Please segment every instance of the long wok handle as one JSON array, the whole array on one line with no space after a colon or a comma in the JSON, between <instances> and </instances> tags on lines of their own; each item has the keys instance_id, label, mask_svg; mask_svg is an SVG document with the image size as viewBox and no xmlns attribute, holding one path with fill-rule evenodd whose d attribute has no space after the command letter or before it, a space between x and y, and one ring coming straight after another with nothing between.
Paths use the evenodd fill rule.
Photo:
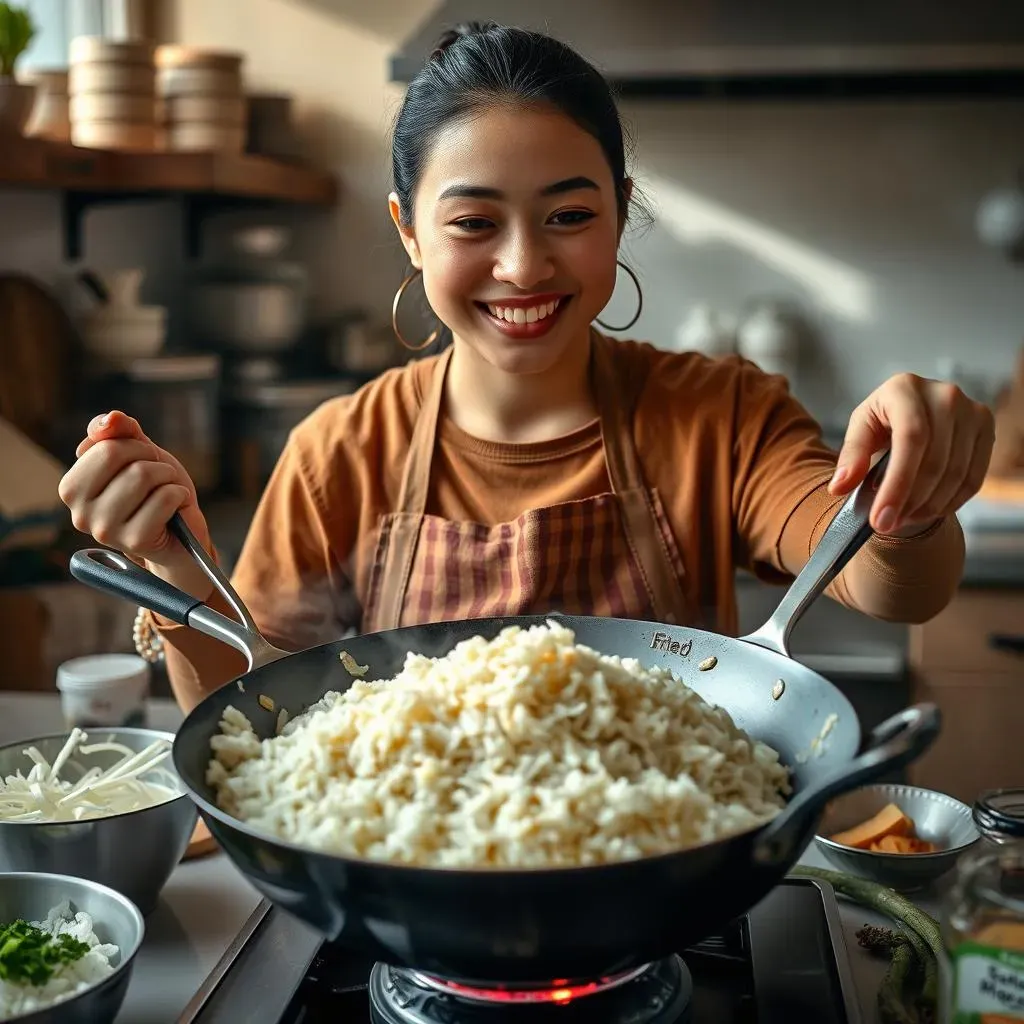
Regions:
<instances>
[{"instance_id":1,"label":"long wok handle","mask_svg":"<svg viewBox=\"0 0 1024 1024\"><path fill-rule=\"evenodd\" d=\"M810 557L767 622L757 630L741 639L789 657L789 637L800 618L873 534L870 519L871 506L888 464L890 454L887 450L873 466L859 485L848 497L825 531Z\"/></svg>"},{"instance_id":2,"label":"long wok handle","mask_svg":"<svg viewBox=\"0 0 1024 1024\"><path fill-rule=\"evenodd\" d=\"M289 653L272 646L260 633L250 613L220 569L199 543L177 513L167 526L194 558L242 621L232 620L138 565L120 552L102 548L86 548L75 552L70 559L70 572L74 578L96 589L149 609L177 623L188 626L232 647L245 655L250 670L285 657Z\"/></svg>"},{"instance_id":3,"label":"long wok handle","mask_svg":"<svg viewBox=\"0 0 1024 1024\"><path fill-rule=\"evenodd\" d=\"M791 862L799 849L808 841L820 814L830 799L870 782L889 771L905 766L915 760L929 748L941 731L941 712L934 703L922 703L902 710L879 725L871 732L866 749L850 762L799 792L779 815L766 826L759 837L754 852L755 860L762 864L772 866Z\"/></svg>"}]
</instances>

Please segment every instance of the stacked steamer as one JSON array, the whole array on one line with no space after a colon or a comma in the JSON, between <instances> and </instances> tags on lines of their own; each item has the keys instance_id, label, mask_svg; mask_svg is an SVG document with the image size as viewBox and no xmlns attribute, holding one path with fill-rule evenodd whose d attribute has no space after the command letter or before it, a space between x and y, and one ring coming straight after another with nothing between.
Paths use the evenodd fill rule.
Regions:
<instances>
[{"instance_id":1,"label":"stacked steamer","mask_svg":"<svg viewBox=\"0 0 1024 1024\"><path fill-rule=\"evenodd\" d=\"M180 46L160 46L156 52L157 77L160 111L166 149L179 151L215 151L239 153L245 149L247 116L242 77L242 54Z\"/></svg>"},{"instance_id":2,"label":"stacked steamer","mask_svg":"<svg viewBox=\"0 0 1024 1024\"><path fill-rule=\"evenodd\" d=\"M155 89L154 45L144 41L114 41L102 38L82 36L72 39L70 46L70 61L68 81L71 140L74 145L90 148L151 152L158 148Z\"/></svg>"}]
</instances>

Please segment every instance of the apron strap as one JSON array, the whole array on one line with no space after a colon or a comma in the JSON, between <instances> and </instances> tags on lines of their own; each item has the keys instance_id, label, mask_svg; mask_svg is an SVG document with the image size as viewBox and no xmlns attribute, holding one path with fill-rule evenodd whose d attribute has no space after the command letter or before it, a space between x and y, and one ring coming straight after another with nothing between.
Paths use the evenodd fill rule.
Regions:
<instances>
[{"instance_id":1,"label":"apron strap","mask_svg":"<svg viewBox=\"0 0 1024 1024\"><path fill-rule=\"evenodd\" d=\"M656 619L666 623L678 622L688 606L656 514L652 497L645 483L633 436L633 414L642 383L627 382L624 389L622 375L616 373L609 340L594 332L592 341L594 394L601 416L603 446L610 484L619 501L626 538L635 562L642 576Z\"/></svg>"},{"instance_id":2,"label":"apron strap","mask_svg":"<svg viewBox=\"0 0 1024 1024\"><path fill-rule=\"evenodd\" d=\"M381 568L378 621L381 629L391 629L399 626L428 497L432 462L444 391L446 375L452 351L450 346L437 360L429 387L416 419L403 474L395 515L388 518L385 528L390 532L383 547L385 555Z\"/></svg>"},{"instance_id":3,"label":"apron strap","mask_svg":"<svg viewBox=\"0 0 1024 1024\"><path fill-rule=\"evenodd\" d=\"M429 490L431 469L443 402L446 376L453 350L451 345L437 360L423 403L417 415L404 469L396 511L417 515L425 514Z\"/></svg>"}]
</instances>

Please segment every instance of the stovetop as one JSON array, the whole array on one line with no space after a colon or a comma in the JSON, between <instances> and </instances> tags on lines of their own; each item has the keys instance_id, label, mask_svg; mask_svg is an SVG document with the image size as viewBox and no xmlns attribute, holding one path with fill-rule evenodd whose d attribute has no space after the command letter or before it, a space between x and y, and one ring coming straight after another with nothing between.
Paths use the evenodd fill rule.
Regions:
<instances>
[{"instance_id":1,"label":"stovetop","mask_svg":"<svg viewBox=\"0 0 1024 1024\"><path fill-rule=\"evenodd\" d=\"M862 1024L834 893L829 886L808 879L788 878L743 918L695 946L679 952L684 972L693 984L688 1010L677 1017L670 1012L664 1024L790 1024L794 1021L813 1021L817 1024ZM182 1024L372 1024L369 988L373 961L325 942L307 926L264 900L177 1022ZM528 1020L600 1021L605 1014L592 1015L588 996L567 1005L495 1017L496 1022ZM479 1015L446 1009L441 1019L457 1024L476 1021ZM377 968L375 984L388 970Z\"/></svg>"}]
</instances>

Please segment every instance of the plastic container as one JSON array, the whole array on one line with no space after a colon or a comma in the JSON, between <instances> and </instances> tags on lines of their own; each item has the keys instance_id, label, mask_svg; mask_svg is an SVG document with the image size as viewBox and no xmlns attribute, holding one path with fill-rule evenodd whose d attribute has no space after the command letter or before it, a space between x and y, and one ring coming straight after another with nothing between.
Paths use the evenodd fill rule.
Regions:
<instances>
[{"instance_id":1,"label":"plastic container","mask_svg":"<svg viewBox=\"0 0 1024 1024\"><path fill-rule=\"evenodd\" d=\"M1024 789L1010 789L982 793L974 807L974 819L984 840L960 862L955 886L950 893L944 921L945 939L950 953L952 969L951 1005L946 1019L954 1024L970 1024L1024 1022Z\"/></svg>"},{"instance_id":2,"label":"plastic container","mask_svg":"<svg viewBox=\"0 0 1024 1024\"><path fill-rule=\"evenodd\" d=\"M56 684L61 695L62 711L67 728L126 727L147 727L146 700L149 692L150 666L145 660L135 654L102 654L75 658L58 666Z\"/></svg>"}]
</instances>

